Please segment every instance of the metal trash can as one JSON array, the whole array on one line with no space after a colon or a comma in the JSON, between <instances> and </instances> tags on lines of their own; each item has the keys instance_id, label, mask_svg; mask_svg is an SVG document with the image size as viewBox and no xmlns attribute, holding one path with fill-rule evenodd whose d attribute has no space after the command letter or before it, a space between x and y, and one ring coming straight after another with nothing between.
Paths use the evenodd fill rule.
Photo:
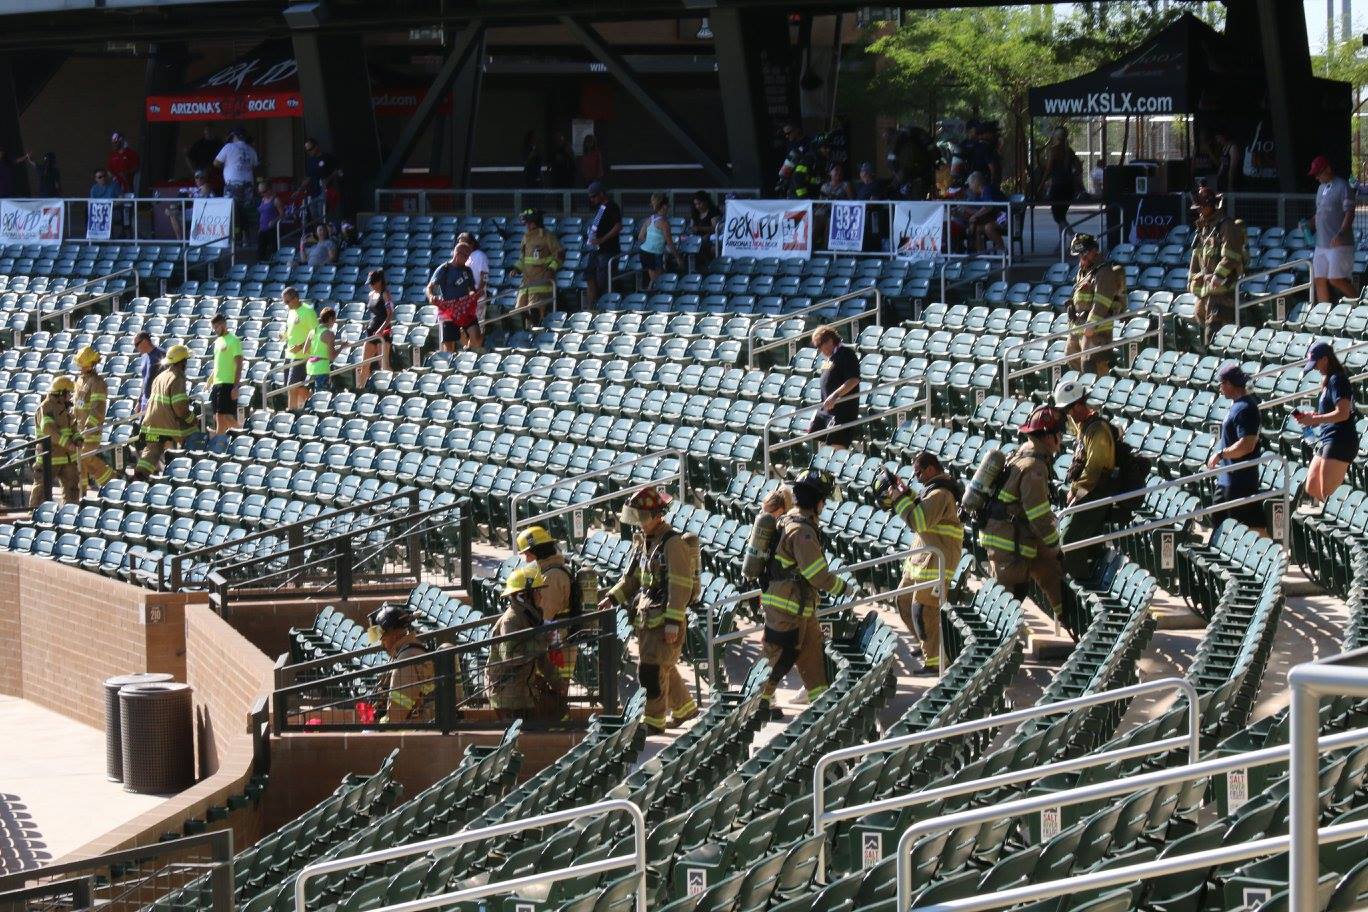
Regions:
<instances>
[{"instance_id":1,"label":"metal trash can","mask_svg":"<svg viewBox=\"0 0 1368 912\"><path fill-rule=\"evenodd\" d=\"M194 783L193 722L192 688L186 684L167 682L126 686L119 691L124 789L131 792L146 794L166 794L180 791Z\"/></svg>"},{"instance_id":2,"label":"metal trash can","mask_svg":"<svg viewBox=\"0 0 1368 912\"><path fill-rule=\"evenodd\" d=\"M143 672L111 677L104 681L105 697L106 766L108 779L117 782L123 782L122 737L119 692L124 686L168 682L173 681L173 675L165 673L151 673Z\"/></svg>"}]
</instances>

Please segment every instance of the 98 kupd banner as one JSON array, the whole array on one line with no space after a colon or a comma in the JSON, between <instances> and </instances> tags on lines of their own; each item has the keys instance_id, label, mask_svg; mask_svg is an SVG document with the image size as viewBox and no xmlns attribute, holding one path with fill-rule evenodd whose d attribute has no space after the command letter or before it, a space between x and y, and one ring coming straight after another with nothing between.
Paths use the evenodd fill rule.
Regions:
<instances>
[{"instance_id":1,"label":"98 kupd banner","mask_svg":"<svg viewBox=\"0 0 1368 912\"><path fill-rule=\"evenodd\" d=\"M812 251L812 205L809 201L749 200L727 200L724 221L723 254L729 256L743 256L810 259Z\"/></svg>"},{"instance_id":2,"label":"98 kupd banner","mask_svg":"<svg viewBox=\"0 0 1368 912\"><path fill-rule=\"evenodd\" d=\"M0 243L49 246L57 246L62 243L64 224L64 205L62 199L0 199Z\"/></svg>"}]
</instances>

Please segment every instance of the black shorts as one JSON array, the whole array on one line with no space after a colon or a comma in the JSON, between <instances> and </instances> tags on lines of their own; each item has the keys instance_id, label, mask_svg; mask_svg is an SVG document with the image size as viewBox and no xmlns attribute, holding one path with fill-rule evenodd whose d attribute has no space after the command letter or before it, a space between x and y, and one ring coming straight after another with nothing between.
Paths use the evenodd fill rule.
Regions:
<instances>
[{"instance_id":1,"label":"black shorts","mask_svg":"<svg viewBox=\"0 0 1368 912\"><path fill-rule=\"evenodd\" d=\"M210 403L213 415L235 415L237 411L237 405L232 393L234 384L226 383L212 385L210 393Z\"/></svg>"},{"instance_id":2,"label":"black shorts","mask_svg":"<svg viewBox=\"0 0 1368 912\"><path fill-rule=\"evenodd\" d=\"M609 290L609 264L614 257L602 251L595 250L588 253L583 260L586 279L592 277L599 289L605 291Z\"/></svg>"},{"instance_id":3,"label":"black shorts","mask_svg":"<svg viewBox=\"0 0 1368 912\"><path fill-rule=\"evenodd\" d=\"M440 341L444 343L450 342L454 343L462 341L462 336L461 327L456 323L452 321L440 321Z\"/></svg>"},{"instance_id":4,"label":"black shorts","mask_svg":"<svg viewBox=\"0 0 1368 912\"><path fill-rule=\"evenodd\" d=\"M1208 521L1213 528L1219 525L1221 521L1228 518L1233 519L1252 528L1267 528L1267 521L1264 510L1263 502L1254 502L1213 512L1210 516ZM1223 492L1222 500L1232 500L1249 496L1258 492L1238 493L1232 495L1224 493L1224 489L1219 489Z\"/></svg>"},{"instance_id":5,"label":"black shorts","mask_svg":"<svg viewBox=\"0 0 1368 912\"><path fill-rule=\"evenodd\" d=\"M291 385L304 382L306 378L306 362L305 360L291 362L287 374L287 385Z\"/></svg>"},{"instance_id":6,"label":"black shorts","mask_svg":"<svg viewBox=\"0 0 1368 912\"><path fill-rule=\"evenodd\" d=\"M843 425L812 442L818 446L824 445L833 446L848 447L856 438L860 426L845 423L857 420L858 415L839 418L824 412L818 412L811 421L807 433L815 433L837 425Z\"/></svg>"},{"instance_id":7,"label":"black shorts","mask_svg":"<svg viewBox=\"0 0 1368 912\"><path fill-rule=\"evenodd\" d=\"M1355 461L1359 453L1360 443L1359 438L1351 438L1347 440L1339 438L1319 443L1316 453L1322 458L1351 463Z\"/></svg>"},{"instance_id":8,"label":"black shorts","mask_svg":"<svg viewBox=\"0 0 1368 912\"><path fill-rule=\"evenodd\" d=\"M663 257L659 254L642 251L639 255L641 264L644 269L651 270L658 270L662 269Z\"/></svg>"}]
</instances>

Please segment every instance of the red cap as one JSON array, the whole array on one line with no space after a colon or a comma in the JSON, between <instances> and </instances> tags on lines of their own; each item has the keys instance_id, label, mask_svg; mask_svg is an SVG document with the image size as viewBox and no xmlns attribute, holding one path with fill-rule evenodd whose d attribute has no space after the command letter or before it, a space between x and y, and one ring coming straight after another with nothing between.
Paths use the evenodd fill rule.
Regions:
<instances>
[{"instance_id":1,"label":"red cap","mask_svg":"<svg viewBox=\"0 0 1368 912\"><path fill-rule=\"evenodd\" d=\"M1313 159L1309 167L1308 176L1314 177L1331 166L1327 157L1323 155L1319 155Z\"/></svg>"}]
</instances>

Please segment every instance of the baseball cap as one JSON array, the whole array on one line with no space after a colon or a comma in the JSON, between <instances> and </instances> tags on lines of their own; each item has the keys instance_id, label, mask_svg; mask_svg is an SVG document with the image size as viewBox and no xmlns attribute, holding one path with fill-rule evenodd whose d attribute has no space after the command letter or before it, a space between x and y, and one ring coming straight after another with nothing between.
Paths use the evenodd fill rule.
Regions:
<instances>
[{"instance_id":1,"label":"baseball cap","mask_svg":"<svg viewBox=\"0 0 1368 912\"><path fill-rule=\"evenodd\" d=\"M116 142L125 139L122 133L118 131L114 131L111 135L111 142Z\"/></svg>"},{"instance_id":2,"label":"baseball cap","mask_svg":"<svg viewBox=\"0 0 1368 912\"><path fill-rule=\"evenodd\" d=\"M1310 347L1304 367L1304 373L1312 371L1315 368L1317 361L1326 356L1333 354L1333 346L1327 342L1317 342Z\"/></svg>"},{"instance_id":3,"label":"baseball cap","mask_svg":"<svg viewBox=\"0 0 1368 912\"><path fill-rule=\"evenodd\" d=\"M602 183L598 181L592 181L587 188L587 194L591 196L597 195L604 192L604 187Z\"/></svg>"},{"instance_id":4,"label":"baseball cap","mask_svg":"<svg viewBox=\"0 0 1368 912\"><path fill-rule=\"evenodd\" d=\"M1314 177L1322 171L1330 167L1330 163L1327 157L1323 155L1318 155L1312 161L1309 167L1308 176Z\"/></svg>"},{"instance_id":5,"label":"baseball cap","mask_svg":"<svg viewBox=\"0 0 1368 912\"><path fill-rule=\"evenodd\" d=\"M1239 363L1231 362L1222 367L1218 374L1218 379L1228 382L1237 387L1246 387L1248 384L1248 376Z\"/></svg>"},{"instance_id":6,"label":"baseball cap","mask_svg":"<svg viewBox=\"0 0 1368 912\"><path fill-rule=\"evenodd\" d=\"M859 173L874 173L874 168L872 162L862 162L859 167Z\"/></svg>"}]
</instances>

